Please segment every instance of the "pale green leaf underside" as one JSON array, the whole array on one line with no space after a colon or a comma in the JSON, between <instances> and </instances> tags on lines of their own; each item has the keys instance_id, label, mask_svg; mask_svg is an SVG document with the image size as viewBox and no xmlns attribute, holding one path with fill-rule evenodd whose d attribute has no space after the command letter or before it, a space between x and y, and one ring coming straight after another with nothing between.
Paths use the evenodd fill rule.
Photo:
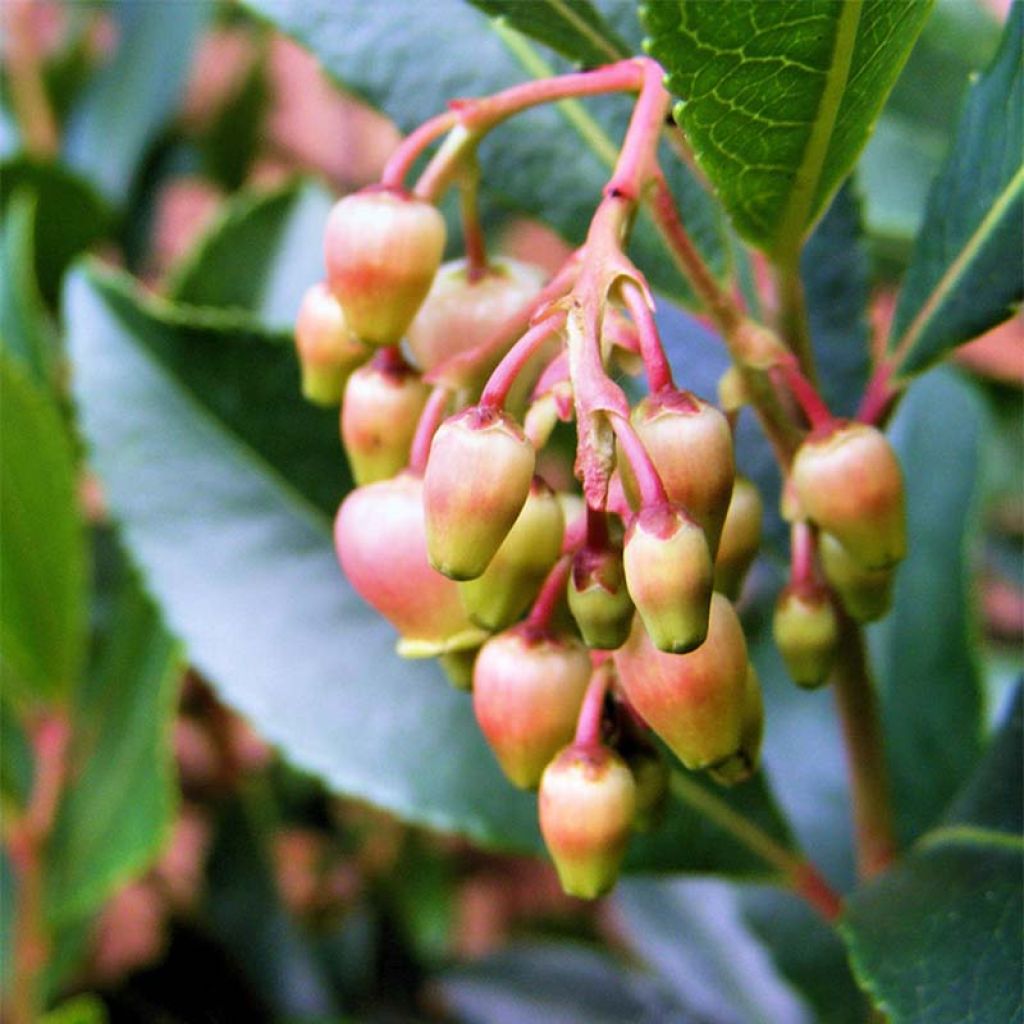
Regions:
<instances>
[{"instance_id":1,"label":"pale green leaf underside","mask_svg":"<svg viewBox=\"0 0 1024 1024\"><path fill-rule=\"evenodd\" d=\"M643 14L649 33L648 50L668 71L668 86L682 101L675 110L700 163L743 236L778 259L791 259L814 221L854 163L931 7L929 0L894 3L889 0L775 0L769 4L752 0L658 0L644 5Z\"/></svg>"}]
</instances>

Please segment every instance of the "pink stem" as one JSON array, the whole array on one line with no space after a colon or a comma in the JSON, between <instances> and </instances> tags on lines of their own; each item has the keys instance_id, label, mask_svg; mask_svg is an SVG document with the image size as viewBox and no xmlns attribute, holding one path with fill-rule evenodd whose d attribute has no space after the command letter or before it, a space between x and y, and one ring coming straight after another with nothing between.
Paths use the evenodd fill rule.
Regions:
<instances>
[{"instance_id":1,"label":"pink stem","mask_svg":"<svg viewBox=\"0 0 1024 1024\"><path fill-rule=\"evenodd\" d=\"M516 379L539 348L563 324L565 317L564 312L558 311L534 325L520 338L504 357L492 373L479 400L481 406L498 409L502 408Z\"/></svg>"},{"instance_id":2,"label":"pink stem","mask_svg":"<svg viewBox=\"0 0 1024 1024\"><path fill-rule=\"evenodd\" d=\"M791 526L791 583L797 587L809 585L815 581L814 562L815 540L813 531L809 523L798 519Z\"/></svg>"},{"instance_id":3,"label":"pink stem","mask_svg":"<svg viewBox=\"0 0 1024 1024\"><path fill-rule=\"evenodd\" d=\"M488 265L484 232L479 217L477 197L477 184L475 179L461 186L460 204L467 268L467 278L470 284L476 282L487 273Z\"/></svg>"},{"instance_id":4,"label":"pink stem","mask_svg":"<svg viewBox=\"0 0 1024 1024\"><path fill-rule=\"evenodd\" d=\"M651 458L634 429L627 419L611 414L609 418L621 448L632 470L640 492L642 506L649 507L667 503L667 497L664 487Z\"/></svg>"},{"instance_id":5,"label":"pink stem","mask_svg":"<svg viewBox=\"0 0 1024 1024\"><path fill-rule=\"evenodd\" d=\"M601 728L605 697L610 679L610 663L606 661L594 669L583 702L578 720L573 746L591 749L601 746Z\"/></svg>"},{"instance_id":6,"label":"pink stem","mask_svg":"<svg viewBox=\"0 0 1024 1024\"><path fill-rule=\"evenodd\" d=\"M789 389L804 412L812 428L824 427L831 423L834 419L827 406L814 386L803 373L795 357L790 357L782 362L780 368Z\"/></svg>"},{"instance_id":7,"label":"pink stem","mask_svg":"<svg viewBox=\"0 0 1024 1024\"><path fill-rule=\"evenodd\" d=\"M554 612L563 596L567 585L570 566L570 557L563 555L555 564L546 578L539 594L530 610L526 620L528 626L537 631L547 631Z\"/></svg>"},{"instance_id":8,"label":"pink stem","mask_svg":"<svg viewBox=\"0 0 1024 1024\"><path fill-rule=\"evenodd\" d=\"M433 437L444 417L450 396L450 392L446 387L439 385L432 390L418 422L411 447L409 468L414 474L422 475L426 467Z\"/></svg>"},{"instance_id":9,"label":"pink stem","mask_svg":"<svg viewBox=\"0 0 1024 1024\"><path fill-rule=\"evenodd\" d=\"M896 396L896 392L890 384L894 367L889 363L883 362L876 367L869 381L856 415L858 421L878 426L882 425Z\"/></svg>"},{"instance_id":10,"label":"pink stem","mask_svg":"<svg viewBox=\"0 0 1024 1024\"><path fill-rule=\"evenodd\" d=\"M650 391L657 392L666 388L674 387L672 372L663 348L652 312L641 289L629 281L620 288L625 302L638 333L640 352L646 369Z\"/></svg>"},{"instance_id":11,"label":"pink stem","mask_svg":"<svg viewBox=\"0 0 1024 1024\"><path fill-rule=\"evenodd\" d=\"M656 148L670 103L669 95L662 85L663 70L655 61L645 60L642 64L642 84L639 97L634 109L613 175L605 188L605 196L625 196L635 202L640 199L642 186L649 179L656 160Z\"/></svg>"},{"instance_id":12,"label":"pink stem","mask_svg":"<svg viewBox=\"0 0 1024 1024\"><path fill-rule=\"evenodd\" d=\"M458 123L458 114L453 111L448 111L430 119L421 125L401 142L387 162L383 171L380 183L387 188L402 189L404 185L404 180L413 165L426 147Z\"/></svg>"}]
</instances>

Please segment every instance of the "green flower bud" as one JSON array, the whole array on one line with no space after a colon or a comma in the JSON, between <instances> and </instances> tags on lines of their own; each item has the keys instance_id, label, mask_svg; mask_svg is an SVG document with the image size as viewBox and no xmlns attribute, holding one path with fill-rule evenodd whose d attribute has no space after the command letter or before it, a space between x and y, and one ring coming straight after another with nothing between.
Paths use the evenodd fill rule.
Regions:
<instances>
[{"instance_id":1,"label":"green flower bud","mask_svg":"<svg viewBox=\"0 0 1024 1024\"><path fill-rule=\"evenodd\" d=\"M775 641L791 676L799 686L813 688L826 682L835 661L839 639L839 623L828 587L809 585L790 585L783 590L777 601L773 622Z\"/></svg>"},{"instance_id":2,"label":"green flower bud","mask_svg":"<svg viewBox=\"0 0 1024 1024\"><path fill-rule=\"evenodd\" d=\"M750 778L758 770L764 729L764 708L762 691L757 673L752 663L748 663L744 699L744 707L740 749L735 754L711 768L708 772L716 782L728 786L736 785Z\"/></svg>"},{"instance_id":3,"label":"green flower bud","mask_svg":"<svg viewBox=\"0 0 1024 1024\"><path fill-rule=\"evenodd\" d=\"M303 396L313 403L324 405L336 405L340 402L345 383L350 373L369 358L370 352L355 336L347 326L340 304L323 283L317 283L307 290L300 305L295 328L295 341L300 364Z\"/></svg>"},{"instance_id":4,"label":"green flower bud","mask_svg":"<svg viewBox=\"0 0 1024 1024\"><path fill-rule=\"evenodd\" d=\"M634 779L636 795L633 829L642 833L651 831L659 825L664 817L669 793L670 771L665 758L659 748L648 742L632 740L621 745L618 752L627 765Z\"/></svg>"},{"instance_id":5,"label":"green flower bud","mask_svg":"<svg viewBox=\"0 0 1024 1024\"><path fill-rule=\"evenodd\" d=\"M614 654L622 688L631 705L688 769L697 770L717 764L736 752L741 746L747 663L747 648L740 623L729 601L717 592L712 598L707 639L696 650L678 656L657 650L638 616L627 643Z\"/></svg>"},{"instance_id":6,"label":"green flower bud","mask_svg":"<svg viewBox=\"0 0 1024 1024\"><path fill-rule=\"evenodd\" d=\"M479 648L468 648L462 650L452 651L441 654L438 659L439 663L451 685L456 689L468 692L472 690L473 674L476 660L479 652Z\"/></svg>"},{"instance_id":7,"label":"green flower bud","mask_svg":"<svg viewBox=\"0 0 1024 1024\"><path fill-rule=\"evenodd\" d=\"M854 559L866 568L880 569L892 566L904 557L906 550L906 529L903 478L898 460L885 436L873 426L856 422L837 422L821 433L812 433L796 453L791 470L791 478L802 512L823 530L834 535Z\"/></svg>"},{"instance_id":8,"label":"green flower bud","mask_svg":"<svg viewBox=\"0 0 1024 1024\"><path fill-rule=\"evenodd\" d=\"M479 406L471 407L445 421L434 435L424 479L424 494L430 562L441 572L455 580L475 579L483 573L509 533L528 497L534 472L535 452L516 421L499 410Z\"/></svg>"},{"instance_id":9,"label":"green flower bud","mask_svg":"<svg viewBox=\"0 0 1024 1024\"><path fill-rule=\"evenodd\" d=\"M667 505L642 508L627 530L623 559L627 586L649 636L659 650L682 654L703 644L707 632L713 573L712 561L704 532L682 509Z\"/></svg>"},{"instance_id":10,"label":"green flower bud","mask_svg":"<svg viewBox=\"0 0 1024 1024\"><path fill-rule=\"evenodd\" d=\"M633 410L631 420L661 479L670 502L683 507L705 532L712 558L716 553L731 494L735 472L732 435L728 420L717 408L687 392L666 389L643 399ZM620 458L618 462L627 495L635 506L639 504L638 492L628 460Z\"/></svg>"},{"instance_id":11,"label":"green flower bud","mask_svg":"<svg viewBox=\"0 0 1024 1024\"><path fill-rule=\"evenodd\" d=\"M526 503L505 539L483 574L475 580L462 581L458 584L463 603L471 618L480 625L493 630L503 629L519 619L536 598L547 575L559 557L564 533L564 519L561 504L555 494L541 478L534 476Z\"/></svg>"},{"instance_id":12,"label":"green flower bud","mask_svg":"<svg viewBox=\"0 0 1024 1024\"><path fill-rule=\"evenodd\" d=\"M597 550L583 548L573 556L567 591L569 608L588 647L595 649L614 650L624 643L629 634L634 614L634 605L627 586L621 552L617 550Z\"/></svg>"},{"instance_id":13,"label":"green flower bud","mask_svg":"<svg viewBox=\"0 0 1024 1024\"><path fill-rule=\"evenodd\" d=\"M399 342L428 292L440 264L447 234L443 218L432 204L395 190L371 189L348 195L335 204L327 221L324 248L329 286L340 302L351 330L367 345L391 346Z\"/></svg>"},{"instance_id":14,"label":"green flower bud","mask_svg":"<svg viewBox=\"0 0 1024 1024\"><path fill-rule=\"evenodd\" d=\"M745 477L737 476L735 482L723 529L715 563L714 578L714 588L734 601L739 595L746 575L758 552L761 542L763 511L763 503L757 487Z\"/></svg>"},{"instance_id":15,"label":"green flower bud","mask_svg":"<svg viewBox=\"0 0 1024 1024\"><path fill-rule=\"evenodd\" d=\"M473 678L473 704L478 723L506 776L518 787L536 788L548 762L572 738L591 674L590 657L583 645L571 638L558 637L525 623L493 637L484 644L476 661Z\"/></svg>"},{"instance_id":16,"label":"green flower bud","mask_svg":"<svg viewBox=\"0 0 1024 1024\"><path fill-rule=\"evenodd\" d=\"M348 380L341 415L341 437L356 483L362 485L393 477L408 464L411 446L418 422L431 390L410 366L382 351L367 365L355 371Z\"/></svg>"},{"instance_id":17,"label":"green flower bud","mask_svg":"<svg viewBox=\"0 0 1024 1024\"><path fill-rule=\"evenodd\" d=\"M568 894L586 899L596 898L610 889L617 879L635 815L636 787L628 767L616 754L604 747L588 748L573 746L564 749L545 769L540 785L539 810L541 831L563 888Z\"/></svg>"},{"instance_id":18,"label":"green flower bud","mask_svg":"<svg viewBox=\"0 0 1024 1024\"><path fill-rule=\"evenodd\" d=\"M893 568L867 569L854 559L833 535L822 532L820 536L819 551L825 576L834 589L847 613L857 622L870 622L884 617L892 605L892 590L895 573Z\"/></svg>"}]
</instances>

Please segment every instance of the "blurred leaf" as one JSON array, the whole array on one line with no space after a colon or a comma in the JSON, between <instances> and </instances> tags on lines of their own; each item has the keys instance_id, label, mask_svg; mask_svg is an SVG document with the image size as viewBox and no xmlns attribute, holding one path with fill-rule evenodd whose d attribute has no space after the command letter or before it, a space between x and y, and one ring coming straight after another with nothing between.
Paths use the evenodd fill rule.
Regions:
<instances>
[{"instance_id":1,"label":"blurred leaf","mask_svg":"<svg viewBox=\"0 0 1024 1024\"><path fill-rule=\"evenodd\" d=\"M63 1002L59 1005L46 1013L40 1019L40 1024L105 1024L108 1020L105 1004L96 996L89 994L76 996Z\"/></svg>"},{"instance_id":2,"label":"blurred leaf","mask_svg":"<svg viewBox=\"0 0 1024 1024\"><path fill-rule=\"evenodd\" d=\"M248 175L264 138L264 124L271 98L268 82L265 52L261 51L254 59L236 91L224 103L201 140L204 173L229 192L239 189Z\"/></svg>"},{"instance_id":3,"label":"blurred leaf","mask_svg":"<svg viewBox=\"0 0 1024 1024\"><path fill-rule=\"evenodd\" d=\"M726 883L705 880L664 882L631 879L618 887L614 901L617 918L631 948L654 973L681 1006L696 1019L725 1024L805 1024L811 1020L805 1007L775 970L764 946L743 922L737 889Z\"/></svg>"},{"instance_id":4,"label":"blurred leaf","mask_svg":"<svg viewBox=\"0 0 1024 1024\"><path fill-rule=\"evenodd\" d=\"M686 1024L690 1020L651 979L621 966L605 954L566 945L540 944L513 947L483 960L449 970L437 980L444 1001L464 1024L577 1024L620 1024L624 1021L657 1021L663 1024Z\"/></svg>"},{"instance_id":5,"label":"blurred leaf","mask_svg":"<svg viewBox=\"0 0 1024 1024\"><path fill-rule=\"evenodd\" d=\"M50 917L59 923L81 917L99 908L112 892L153 861L168 837L178 799L172 755L172 728L183 664L179 647L163 628L157 610L128 569L124 569L116 611L95 671L78 691L74 714L75 730L70 757L75 784L65 791L49 848Z\"/></svg>"},{"instance_id":6,"label":"blurred leaf","mask_svg":"<svg viewBox=\"0 0 1024 1024\"><path fill-rule=\"evenodd\" d=\"M909 553L897 571L892 613L870 630L871 649L880 685L889 764L901 842L908 843L933 823L976 764L980 749L982 719L980 670L973 650L976 634L971 597L973 581L969 556L980 527L979 491L990 429L981 402L972 388L950 371L940 371L914 383L889 432L904 469L907 502Z\"/></svg>"},{"instance_id":7,"label":"blurred leaf","mask_svg":"<svg viewBox=\"0 0 1024 1024\"><path fill-rule=\"evenodd\" d=\"M540 0L527 4L514 0L468 0L474 5L492 17L501 18L512 27L548 46L570 60L585 66L599 66L630 56L631 51L588 0Z\"/></svg>"},{"instance_id":8,"label":"blurred leaf","mask_svg":"<svg viewBox=\"0 0 1024 1024\"><path fill-rule=\"evenodd\" d=\"M898 302L890 334L889 349L900 374L915 374L933 363L952 348L980 334L1007 318L1024 296L1024 251L1020 243L1020 225L1024 211L1024 76L1022 58L1024 43L1024 5L1017 3L1011 13L999 51L988 71L971 89L946 162L929 195L924 222Z\"/></svg>"},{"instance_id":9,"label":"blurred leaf","mask_svg":"<svg viewBox=\"0 0 1024 1024\"><path fill-rule=\"evenodd\" d=\"M870 360L867 312L870 292L868 258L863 248L859 198L849 180L838 192L801 252L801 274L804 284L809 325L820 374L822 391L829 407L835 415L851 417L855 413L868 378Z\"/></svg>"},{"instance_id":10,"label":"blurred leaf","mask_svg":"<svg viewBox=\"0 0 1024 1024\"><path fill-rule=\"evenodd\" d=\"M48 391L54 383L55 342L50 330L36 278L34 233L36 200L32 192L20 192L9 202L0 231L0 345L40 387Z\"/></svg>"},{"instance_id":11,"label":"blurred leaf","mask_svg":"<svg viewBox=\"0 0 1024 1024\"><path fill-rule=\"evenodd\" d=\"M1024 941L1024 901L1022 895L1024 852L1020 764L1024 758L1021 694L1018 690L1013 710L978 772L945 824L926 835L902 863L850 899L841 927L858 977L893 1024L959 1024L963 1021L1020 1022L1024 1017L1020 954Z\"/></svg>"},{"instance_id":12,"label":"blurred leaf","mask_svg":"<svg viewBox=\"0 0 1024 1024\"><path fill-rule=\"evenodd\" d=\"M34 764L32 749L16 709L7 695L0 692L0 791L6 808L8 801L17 807L24 807L28 800L33 782Z\"/></svg>"},{"instance_id":13,"label":"blurred leaf","mask_svg":"<svg viewBox=\"0 0 1024 1024\"><path fill-rule=\"evenodd\" d=\"M108 206L91 185L59 164L50 164L22 156L2 162L0 166L0 202L5 220L12 216L7 204L16 195L26 191L35 193L36 199L34 254L38 285L47 303L55 303L60 290L61 278L70 261L80 252L108 233L112 225L112 216Z\"/></svg>"},{"instance_id":14,"label":"blurred leaf","mask_svg":"<svg viewBox=\"0 0 1024 1024\"><path fill-rule=\"evenodd\" d=\"M855 161L931 9L928 0L895 4L882 0L842 4L796 0L767 4L749 0L661 0L645 5L643 13L650 36L648 51L669 71L668 86L682 101L675 110L699 161L743 237L781 260L792 259L805 235Z\"/></svg>"},{"instance_id":15,"label":"blurred leaf","mask_svg":"<svg viewBox=\"0 0 1024 1024\"><path fill-rule=\"evenodd\" d=\"M177 109L201 32L214 8L206 3L169 4L116 0L106 7L117 29L117 47L113 57L93 78L71 114L66 127L64 157L69 167L91 180L112 204L120 204L127 197L142 156Z\"/></svg>"},{"instance_id":16,"label":"blurred leaf","mask_svg":"<svg viewBox=\"0 0 1024 1024\"><path fill-rule=\"evenodd\" d=\"M342 17L332 0L244 0L246 5L310 50L334 79L391 117L404 133L444 110L453 98L485 95L523 81L523 71L483 14L461 0L435 0L426 6L413 0L392 0L387 5L368 0L351 0ZM548 106L518 115L491 134L480 146L482 198L501 208L540 217L572 244L581 243L611 168L595 150L593 140L569 129L558 108ZM692 175L674 158L667 166L672 186L697 245L717 271L724 269L726 257L718 211ZM692 300L688 289L674 268L647 218L640 218L634 232L632 253L656 287L678 298ZM630 105L622 96L587 100L586 109L617 146L627 122ZM439 76L436 63L421 59L424 52L437 54L445 73ZM532 65L537 62L528 41L519 36Z\"/></svg>"},{"instance_id":17,"label":"blurred leaf","mask_svg":"<svg viewBox=\"0 0 1024 1024\"><path fill-rule=\"evenodd\" d=\"M6 993L11 980L13 969L14 910L17 897L17 885L13 866L5 845L0 845L0 992Z\"/></svg>"},{"instance_id":18,"label":"blurred leaf","mask_svg":"<svg viewBox=\"0 0 1024 1024\"><path fill-rule=\"evenodd\" d=\"M324 276L321 238L333 198L320 184L294 183L269 193L257 195L243 193L228 204L184 262L177 267L167 289L170 299L194 305L245 311L253 316L254 321L291 336L300 301L306 289Z\"/></svg>"},{"instance_id":19,"label":"blurred leaf","mask_svg":"<svg viewBox=\"0 0 1024 1024\"><path fill-rule=\"evenodd\" d=\"M65 697L78 680L85 652L88 587L85 536L78 510L73 454L60 413L48 395L36 387L8 355L0 351L0 435L3 439L3 458L0 462L0 576L3 580L3 600L0 604L0 669L8 694L21 700L53 700Z\"/></svg>"},{"instance_id":20,"label":"blurred leaf","mask_svg":"<svg viewBox=\"0 0 1024 1024\"><path fill-rule=\"evenodd\" d=\"M222 807L209 864L206 908L209 928L233 955L249 982L273 1012L274 1019L323 1019L337 1012L328 984L310 946L281 903L266 843L273 837L272 822L264 819L259 810L259 793L252 791Z\"/></svg>"}]
</instances>

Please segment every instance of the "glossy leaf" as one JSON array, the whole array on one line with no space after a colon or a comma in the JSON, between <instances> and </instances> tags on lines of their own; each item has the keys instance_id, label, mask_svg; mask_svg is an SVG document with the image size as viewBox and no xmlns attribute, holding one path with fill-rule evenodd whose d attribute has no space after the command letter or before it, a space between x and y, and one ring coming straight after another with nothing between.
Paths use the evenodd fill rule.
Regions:
<instances>
[{"instance_id":1,"label":"glossy leaf","mask_svg":"<svg viewBox=\"0 0 1024 1024\"><path fill-rule=\"evenodd\" d=\"M109 9L117 28L117 48L111 60L91 79L87 91L73 110L66 127L64 158L69 167L89 179L112 204L119 205L126 199L144 151L160 132L180 101L200 33L213 9L208 4L190 3L173 5L116 0Z\"/></svg>"},{"instance_id":2,"label":"glossy leaf","mask_svg":"<svg viewBox=\"0 0 1024 1024\"><path fill-rule=\"evenodd\" d=\"M168 837L177 801L177 788L172 756L172 730L183 663L180 648L164 629L156 608L126 568L117 605L96 669L78 691L74 713L75 731L69 760L75 784L65 791L49 848L48 881L51 920L62 923L82 917L98 908L117 887L144 869L153 860Z\"/></svg>"},{"instance_id":3,"label":"glossy leaf","mask_svg":"<svg viewBox=\"0 0 1024 1024\"><path fill-rule=\"evenodd\" d=\"M167 290L170 298L181 303L252 313L254 321L291 336L303 291L324 276L322 249L323 230L333 199L320 185L295 183L263 195L242 194L229 203L184 262L177 268Z\"/></svg>"},{"instance_id":4,"label":"glossy leaf","mask_svg":"<svg viewBox=\"0 0 1024 1024\"><path fill-rule=\"evenodd\" d=\"M616 61L630 55L629 49L588 0L540 0L527 4L511 0L468 0L490 16L502 19L512 27L546 45L570 60L585 66L596 66Z\"/></svg>"},{"instance_id":5,"label":"glossy leaf","mask_svg":"<svg viewBox=\"0 0 1024 1024\"><path fill-rule=\"evenodd\" d=\"M475 725L468 698L451 690L433 664L401 661L393 652L393 631L350 591L334 560L328 512L309 502L308 478L294 467L303 454L282 447L276 434L299 400L272 395L283 404L276 412L252 364L261 355L257 342L223 332L206 336L139 305L110 274L78 271L66 296L80 415L98 470L129 547L166 612L170 627L187 642L190 658L219 691L298 765L314 772L341 792L357 795L413 821L469 835L484 844L539 850L533 798L515 791L503 780ZM765 879L766 866L681 804L673 808L663 831L637 842L630 864L635 868L716 871ZM732 790L726 799L785 844L787 829L761 782ZM248 353L248 360L223 359L214 371L199 372L205 361L234 349Z\"/></svg>"},{"instance_id":6,"label":"glossy leaf","mask_svg":"<svg viewBox=\"0 0 1024 1024\"><path fill-rule=\"evenodd\" d=\"M1020 243L1020 225L1024 210L1024 6L1017 4L1011 13L1000 48L990 69L972 87L946 162L929 195L925 219L899 299L890 335L889 351L901 374L917 373L943 356L947 351L1006 319L1024 296L1024 251Z\"/></svg>"},{"instance_id":7,"label":"glossy leaf","mask_svg":"<svg viewBox=\"0 0 1024 1024\"><path fill-rule=\"evenodd\" d=\"M29 380L10 357L0 352L0 435L3 439L3 457L0 461L0 519L4 523L0 541L0 576L3 580L3 600L0 604L0 673L10 695L21 700L49 700L66 695L77 682L85 653L88 581L84 531L77 509L76 470L64 422L53 400Z\"/></svg>"},{"instance_id":8,"label":"glossy leaf","mask_svg":"<svg viewBox=\"0 0 1024 1024\"><path fill-rule=\"evenodd\" d=\"M895 4L882 0L835 4L827 0L760 3L755 0L658 0L642 8L649 34L648 51L667 68L669 88L682 100L675 110L699 161L742 235L777 258L791 260L807 232L853 164L930 10L928 1Z\"/></svg>"},{"instance_id":9,"label":"glossy leaf","mask_svg":"<svg viewBox=\"0 0 1024 1024\"><path fill-rule=\"evenodd\" d=\"M909 554L897 572L892 613L870 630L871 649L880 685L888 754L901 841L909 842L934 822L975 765L980 751L982 720L980 671L973 652L975 632L970 552L980 527L979 495L989 434L987 420L978 396L962 379L944 370L921 379L910 391L889 431L904 469L907 502Z\"/></svg>"},{"instance_id":10,"label":"glossy leaf","mask_svg":"<svg viewBox=\"0 0 1024 1024\"><path fill-rule=\"evenodd\" d=\"M1024 1016L1019 955L1024 941L1024 851L1020 765L1023 756L1021 696L1019 691L1013 709L985 762L944 825L925 836L908 857L893 870L850 899L841 927L858 977L893 1024L958 1024L964 1020L1019 1023Z\"/></svg>"},{"instance_id":11,"label":"glossy leaf","mask_svg":"<svg viewBox=\"0 0 1024 1024\"><path fill-rule=\"evenodd\" d=\"M244 0L249 7L310 50L333 79L391 117L404 133L445 109L452 98L481 96L516 84L535 73L536 55L530 57L528 70L510 53L485 16L461 0L434 0L428 5L406 0L380 4L370 0L351 0L342 18L332 0ZM553 106L522 113L501 126L480 146L481 197L499 209L539 216L572 244L580 244L610 171L606 142L595 143L592 131L584 135ZM693 176L673 156L671 183L699 248L718 271L724 270L726 258L717 211ZM693 300L649 222L642 217L635 230L632 253L656 286L679 299ZM585 108L615 150L625 128L630 105L622 96L586 101ZM437 53L446 73L438 76L436 62L422 60L423 52ZM402 21L403 31L395 32L396 19ZM519 37L529 53L530 41Z\"/></svg>"}]
</instances>

